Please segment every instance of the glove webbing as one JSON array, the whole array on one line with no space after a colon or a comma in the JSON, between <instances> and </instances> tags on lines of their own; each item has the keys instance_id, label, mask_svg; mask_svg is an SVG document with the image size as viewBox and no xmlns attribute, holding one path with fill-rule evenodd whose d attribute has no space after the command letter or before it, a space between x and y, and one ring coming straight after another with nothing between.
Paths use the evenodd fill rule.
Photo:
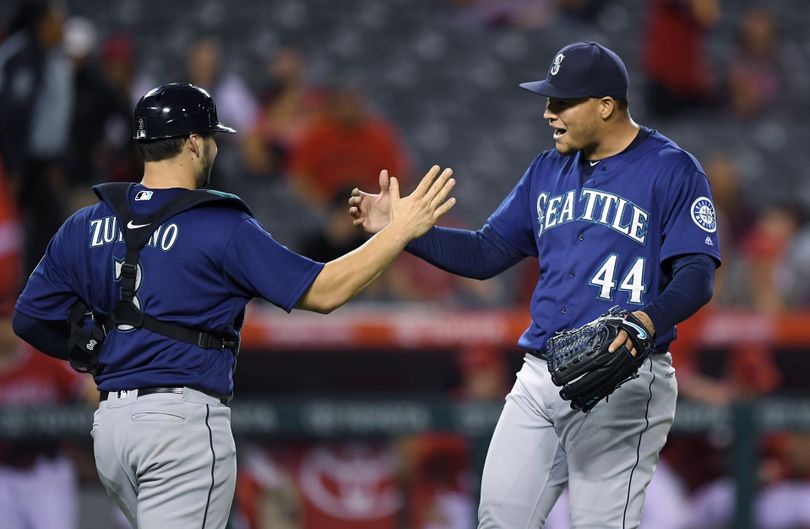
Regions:
<instances>
[{"instance_id":1,"label":"glove webbing","mask_svg":"<svg viewBox=\"0 0 810 529\"><path fill-rule=\"evenodd\" d=\"M552 355L549 359L552 368L556 368L557 366L575 355L582 355L587 353L582 351L593 350L594 346L602 342L608 331L605 327L597 327L589 324L580 328L559 333L552 338L555 344L555 348L559 354Z\"/></svg>"}]
</instances>

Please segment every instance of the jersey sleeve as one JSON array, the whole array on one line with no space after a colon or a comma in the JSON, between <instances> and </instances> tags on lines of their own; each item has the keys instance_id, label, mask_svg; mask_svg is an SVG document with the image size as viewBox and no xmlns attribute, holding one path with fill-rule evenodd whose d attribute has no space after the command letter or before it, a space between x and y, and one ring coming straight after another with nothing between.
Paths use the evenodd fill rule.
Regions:
<instances>
[{"instance_id":1,"label":"jersey sleeve","mask_svg":"<svg viewBox=\"0 0 810 529\"><path fill-rule=\"evenodd\" d=\"M42 320L51 321L67 319L71 307L79 298L71 282L71 276L70 267L75 265L76 256L71 256L68 251L71 245L83 245L83 241L78 239L74 240L72 234L75 230L75 223L70 221L63 224L49 243L43 257L29 278L25 287L17 302L15 309L30 317Z\"/></svg>"},{"instance_id":2,"label":"jersey sleeve","mask_svg":"<svg viewBox=\"0 0 810 529\"><path fill-rule=\"evenodd\" d=\"M682 181L674 188L669 210L665 214L663 230L663 242L660 253L661 262L675 256L689 254L706 254L713 258L717 264L721 263L717 227L717 217L707 177L701 171L695 171Z\"/></svg>"},{"instance_id":3,"label":"jersey sleeve","mask_svg":"<svg viewBox=\"0 0 810 529\"><path fill-rule=\"evenodd\" d=\"M245 219L237 228L226 248L223 260L224 271L237 286L253 296L261 297L290 312L301 297L308 289L324 265L293 252L273 239L271 235L262 228L254 218Z\"/></svg>"},{"instance_id":4,"label":"jersey sleeve","mask_svg":"<svg viewBox=\"0 0 810 529\"><path fill-rule=\"evenodd\" d=\"M530 194L531 175L536 164L533 164L524 174L520 180L487 221L491 228L506 242L526 256L537 256L538 254L534 233L535 229L532 222L533 216L529 198Z\"/></svg>"}]
</instances>

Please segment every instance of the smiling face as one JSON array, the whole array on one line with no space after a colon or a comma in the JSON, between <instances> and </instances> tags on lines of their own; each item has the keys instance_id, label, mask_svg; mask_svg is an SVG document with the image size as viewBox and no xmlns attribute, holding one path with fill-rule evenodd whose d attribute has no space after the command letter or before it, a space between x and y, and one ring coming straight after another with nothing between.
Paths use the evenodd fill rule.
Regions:
<instances>
[{"instance_id":1,"label":"smiling face","mask_svg":"<svg viewBox=\"0 0 810 529\"><path fill-rule=\"evenodd\" d=\"M601 140L604 118L604 106L607 98L558 99L549 97L543 117L547 120L554 133L555 148L562 154L572 154L581 150L587 154L595 151Z\"/></svg>"}]
</instances>

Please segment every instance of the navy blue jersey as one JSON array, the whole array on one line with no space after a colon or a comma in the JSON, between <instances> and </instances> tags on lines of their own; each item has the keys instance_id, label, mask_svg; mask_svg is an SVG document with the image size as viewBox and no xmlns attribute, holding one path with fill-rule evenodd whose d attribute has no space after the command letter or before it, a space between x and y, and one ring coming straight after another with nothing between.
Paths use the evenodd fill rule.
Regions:
<instances>
[{"instance_id":1,"label":"navy blue jersey","mask_svg":"<svg viewBox=\"0 0 810 529\"><path fill-rule=\"evenodd\" d=\"M160 320L194 328L203 328L233 335L235 322L250 298L261 297L290 312L324 265L296 254L278 243L248 214L232 208L217 206L203 206L180 213L164 222L141 251L135 301L145 313ZM42 320L66 320L71 306L80 298L96 313L108 314L120 298L119 284L120 268L124 260L125 246L115 216L105 203L101 202L80 210L67 220L51 241L43 258L31 276L15 308L24 314ZM100 358L100 373L96 378L99 389L108 391L159 386L196 386L224 395L232 391L233 354L228 350L205 349L141 329L126 331L115 330L106 337ZM151 190L137 184L130 191L130 202L136 214L150 214L178 194L179 189Z\"/></svg>"},{"instance_id":2,"label":"navy blue jersey","mask_svg":"<svg viewBox=\"0 0 810 529\"><path fill-rule=\"evenodd\" d=\"M524 254L539 257L540 276L531 300L532 323L518 342L522 348L541 350L551 335L560 330L576 327L592 320L615 304L636 311L657 297L669 280L662 265L667 259L686 254L707 254L718 262L720 258L716 227L716 217L707 176L696 159L660 133L642 127L637 141L621 153L594 163L585 159L581 152L567 156L550 149L537 157L512 191L488 220L492 228L506 241ZM674 328L657 330L656 350L665 349L675 336Z\"/></svg>"}]
</instances>

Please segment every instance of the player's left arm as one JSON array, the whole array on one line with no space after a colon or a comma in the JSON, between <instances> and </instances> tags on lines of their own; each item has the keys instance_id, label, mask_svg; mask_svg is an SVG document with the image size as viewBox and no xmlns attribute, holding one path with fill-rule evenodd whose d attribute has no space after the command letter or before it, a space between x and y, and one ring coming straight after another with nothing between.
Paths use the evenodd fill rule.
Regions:
<instances>
[{"instance_id":1,"label":"player's left arm","mask_svg":"<svg viewBox=\"0 0 810 529\"><path fill-rule=\"evenodd\" d=\"M72 252L66 252L66 248L82 247L71 241L81 240L77 233L85 234L84 226L78 218L78 213L62 225L49 243L44 256L30 276L23 291L16 302L12 325L15 334L38 350L50 356L64 360L68 358L67 340L69 336L68 314L72 305L79 299L72 286L71 264L78 260Z\"/></svg>"},{"instance_id":2,"label":"player's left arm","mask_svg":"<svg viewBox=\"0 0 810 529\"><path fill-rule=\"evenodd\" d=\"M650 333L655 335L656 330L665 330L687 319L712 299L716 262L707 254L688 254L674 258L667 264L672 270L672 279L661 294L653 301L633 313L645 326ZM634 356L636 352L626 333L622 330L609 348L612 352L624 343Z\"/></svg>"},{"instance_id":3,"label":"player's left arm","mask_svg":"<svg viewBox=\"0 0 810 529\"><path fill-rule=\"evenodd\" d=\"M67 345L69 336L67 320L59 321L51 321L34 318L16 310L13 315L12 326L16 335L38 350L50 356L63 360L68 360L68 349Z\"/></svg>"},{"instance_id":4,"label":"player's left arm","mask_svg":"<svg viewBox=\"0 0 810 529\"><path fill-rule=\"evenodd\" d=\"M659 296L634 313L648 328L651 333L662 333L691 316L711 299L713 292L714 271L720 264L719 242L717 235L717 220L708 179L694 159L679 155L671 159L676 165L674 172L682 171L679 178L662 179L662 187L656 191L669 198L664 202L670 206L662 213L662 245L659 251L660 265L672 278ZM628 340L623 331L610 346L612 351Z\"/></svg>"}]
</instances>

